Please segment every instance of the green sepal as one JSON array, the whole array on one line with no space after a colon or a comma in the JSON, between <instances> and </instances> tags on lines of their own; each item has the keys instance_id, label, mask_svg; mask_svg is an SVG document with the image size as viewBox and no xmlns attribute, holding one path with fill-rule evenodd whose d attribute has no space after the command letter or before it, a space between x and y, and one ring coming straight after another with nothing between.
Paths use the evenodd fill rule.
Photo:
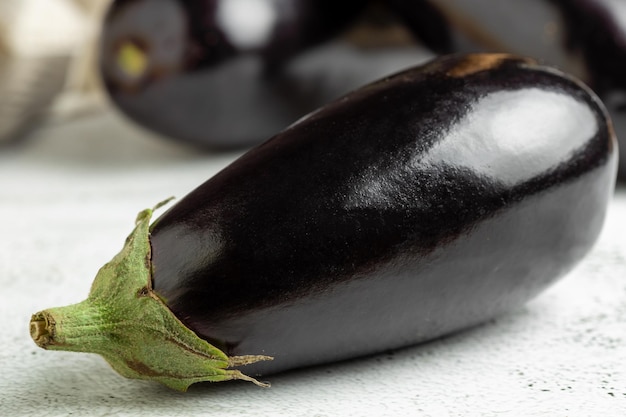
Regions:
<instances>
[{"instance_id":1,"label":"green sepal","mask_svg":"<svg viewBox=\"0 0 626 417\"><path fill-rule=\"evenodd\" d=\"M37 313L31 319L31 337L43 349L98 353L120 374L129 378L157 381L177 390L184 391L193 383L207 381L215 382L237 379L250 381L261 386L269 386L230 368L273 358L261 355L230 357L198 336L178 319L152 289L151 270L151 249L149 239L149 225L154 210L166 204L168 200L153 208L145 210L138 214L135 228L128 238L121 252L99 270L93 283L88 298L83 302L65 307L53 308Z\"/></svg>"}]
</instances>

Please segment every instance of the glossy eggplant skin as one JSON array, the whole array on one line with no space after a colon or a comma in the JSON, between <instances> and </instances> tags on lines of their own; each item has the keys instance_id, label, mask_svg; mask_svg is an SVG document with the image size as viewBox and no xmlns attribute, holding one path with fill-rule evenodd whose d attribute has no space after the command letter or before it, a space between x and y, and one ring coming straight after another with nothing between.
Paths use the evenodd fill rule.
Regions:
<instances>
[{"instance_id":1,"label":"glossy eggplant skin","mask_svg":"<svg viewBox=\"0 0 626 417\"><path fill-rule=\"evenodd\" d=\"M136 122L167 137L206 148L232 148L256 145L323 103L315 92L302 91L294 79L308 76L285 68L296 56L336 36L357 17L366 4L361 0L336 1L324 0L117 0L112 3L103 26L100 54L100 68L104 85L114 104ZM349 90L342 90L331 99Z\"/></svg>"},{"instance_id":2,"label":"glossy eggplant skin","mask_svg":"<svg viewBox=\"0 0 626 417\"><path fill-rule=\"evenodd\" d=\"M613 120L618 140L626 140L626 44L626 21L619 17L626 14L626 2L613 0L530 0L526 1L506 0L495 3L489 0L386 0L391 8L401 16L419 39L434 51L440 53L479 52L505 52L531 56L549 65L555 66L580 78L602 98ZM626 146L621 146L620 176L626 180ZM437 25L425 23L421 17L428 9L434 9L433 15Z\"/></svg>"},{"instance_id":3,"label":"glossy eggplant skin","mask_svg":"<svg viewBox=\"0 0 626 417\"><path fill-rule=\"evenodd\" d=\"M601 103L588 89L558 72L510 55L476 55L445 57L362 88L317 111L247 153L181 200L154 222L151 232L153 289L183 323L229 355L262 354L273 356L275 360L246 366L249 374L264 374L370 354L426 341L472 326L520 306L571 269L590 248L598 236L613 188L617 160L615 139Z\"/></svg>"}]
</instances>

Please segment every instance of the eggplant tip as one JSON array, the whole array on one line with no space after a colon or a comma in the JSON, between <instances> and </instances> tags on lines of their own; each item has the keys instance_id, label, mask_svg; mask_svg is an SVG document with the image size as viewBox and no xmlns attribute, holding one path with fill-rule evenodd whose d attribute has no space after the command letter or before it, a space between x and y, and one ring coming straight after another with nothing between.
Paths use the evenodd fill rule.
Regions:
<instances>
[{"instance_id":1,"label":"eggplant tip","mask_svg":"<svg viewBox=\"0 0 626 417\"><path fill-rule=\"evenodd\" d=\"M239 380L244 381L251 382L255 385L264 388L270 388L271 384L268 382L263 382L244 374L239 371L233 370L235 371L229 371L233 373L231 375L234 380Z\"/></svg>"},{"instance_id":2,"label":"eggplant tip","mask_svg":"<svg viewBox=\"0 0 626 417\"><path fill-rule=\"evenodd\" d=\"M50 342L51 338L51 333L49 323L42 311L33 315L30 322L30 333L31 337L36 344L40 347L46 349Z\"/></svg>"}]
</instances>

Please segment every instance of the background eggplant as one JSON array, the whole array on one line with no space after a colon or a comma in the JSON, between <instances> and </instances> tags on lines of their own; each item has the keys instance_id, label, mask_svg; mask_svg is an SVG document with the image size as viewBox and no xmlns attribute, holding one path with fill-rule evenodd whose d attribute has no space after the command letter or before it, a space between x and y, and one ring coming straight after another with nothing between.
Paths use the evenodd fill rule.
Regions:
<instances>
[{"instance_id":1,"label":"background eggplant","mask_svg":"<svg viewBox=\"0 0 626 417\"><path fill-rule=\"evenodd\" d=\"M603 100L610 113L619 140L626 138L626 47L626 21L622 18L626 13L626 2L619 0L530 0L526 1L508 0L495 2L488 0L386 0L390 6L424 44L437 53L451 53L484 51L491 52L507 52L533 57L578 77L593 89ZM621 146L620 176L626 180L626 146Z\"/></svg>"},{"instance_id":2,"label":"background eggplant","mask_svg":"<svg viewBox=\"0 0 626 417\"><path fill-rule=\"evenodd\" d=\"M238 147L258 144L310 111L325 103L328 97L312 91L302 91L298 82L308 72L286 71L284 67L291 58L335 36L359 15L366 3L360 0L338 2L327 0L118 0L113 2L104 23L100 56L100 66L105 87L113 101L123 112L137 122L168 137L206 147Z\"/></svg>"},{"instance_id":3,"label":"background eggplant","mask_svg":"<svg viewBox=\"0 0 626 417\"><path fill-rule=\"evenodd\" d=\"M313 113L246 154L182 199L148 227L152 210L143 211L122 252L98 273L87 301L76 305L42 311L31 318L31 335L39 346L49 349L89 351L102 354L123 376L152 379L184 391L192 382L245 378L240 366L253 376L366 355L430 340L478 324L525 303L571 269L592 246L600 232L614 184L617 160L615 136L602 104L592 92L577 80L527 59L504 55L477 54L442 58L364 87Z\"/></svg>"}]
</instances>

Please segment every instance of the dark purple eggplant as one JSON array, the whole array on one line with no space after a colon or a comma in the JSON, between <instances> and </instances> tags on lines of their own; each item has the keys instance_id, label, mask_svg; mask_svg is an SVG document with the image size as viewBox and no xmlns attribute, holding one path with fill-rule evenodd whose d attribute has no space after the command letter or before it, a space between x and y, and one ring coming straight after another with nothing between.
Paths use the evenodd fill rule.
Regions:
<instances>
[{"instance_id":1,"label":"dark purple eggplant","mask_svg":"<svg viewBox=\"0 0 626 417\"><path fill-rule=\"evenodd\" d=\"M88 351L102 354L123 376L156 380L183 391L193 382L245 378L238 367L246 364L247 374L261 375L367 355L431 340L489 320L528 301L570 270L589 251L599 234L614 185L617 160L615 136L601 101L579 81L527 59L504 55L476 55L445 57L363 87L313 113L247 153L174 205L149 227L151 210L144 211L121 253L98 273L88 300L78 305L39 312L32 317L31 334L38 345L47 349Z\"/></svg>"},{"instance_id":2,"label":"dark purple eggplant","mask_svg":"<svg viewBox=\"0 0 626 417\"><path fill-rule=\"evenodd\" d=\"M509 0L495 2L488 0L386 0L393 10L398 13L421 41L437 53L475 52L479 51L515 53L533 57L578 77L588 85L603 99L615 125L618 140L626 140L626 55L626 2L619 0L550 0L528 1ZM626 179L626 144L621 147L620 176Z\"/></svg>"},{"instance_id":3,"label":"dark purple eggplant","mask_svg":"<svg viewBox=\"0 0 626 417\"><path fill-rule=\"evenodd\" d=\"M315 91L303 95L292 73L284 68L294 57L335 36L349 25L363 9L366 3L361 0L336 1L326 0L118 0L113 2L104 23L100 58L103 81L115 105L136 122L167 137L206 147L218 148L256 145L327 101L321 101ZM342 89L332 99L350 89ZM295 77L307 77L306 72Z\"/></svg>"}]
</instances>

